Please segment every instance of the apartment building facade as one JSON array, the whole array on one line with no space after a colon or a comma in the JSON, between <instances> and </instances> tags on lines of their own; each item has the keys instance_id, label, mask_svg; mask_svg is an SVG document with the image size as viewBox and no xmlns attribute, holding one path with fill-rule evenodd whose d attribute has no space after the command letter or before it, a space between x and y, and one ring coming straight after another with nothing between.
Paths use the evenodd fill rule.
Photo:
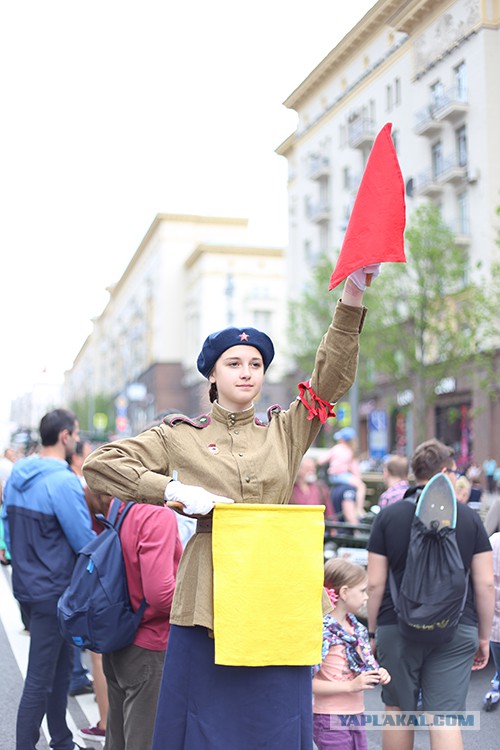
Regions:
<instances>
[{"instance_id":1,"label":"apartment building facade","mask_svg":"<svg viewBox=\"0 0 500 750\"><path fill-rule=\"evenodd\" d=\"M204 339L209 333L229 325L261 327L276 341L277 356L269 372L261 402L263 410L283 397L283 345L286 325L283 301L285 294L285 264L283 248L255 247L244 243L248 233L247 219L164 214L158 214L120 279L109 291L109 300L101 315L93 321L93 330L76 357L73 367L65 375L65 394L67 404L86 402L90 421L98 414L98 424L101 417L96 401L103 396L112 397L116 408L118 433L134 434L148 424L161 410L174 409L192 416L208 410L208 386L196 368L196 359Z\"/></svg>"},{"instance_id":2,"label":"apartment building facade","mask_svg":"<svg viewBox=\"0 0 500 750\"><path fill-rule=\"evenodd\" d=\"M424 201L434 201L468 258L470 275L480 260L484 267L499 259L497 207L500 203L500 87L497 80L500 67L500 3L496 0L380 0L287 98L284 104L298 113L298 128L276 150L289 161L289 242L287 281L292 296L297 296L308 277L308 270L321 253L327 251L336 261L366 161L378 131L389 121L404 178L408 218ZM462 463L481 460L491 453L500 461L500 399L487 396L474 378L452 369L436 387L436 401L426 414L414 414L412 384L381 383L375 392L360 394L359 408L362 449L369 448L372 415L385 415L387 449L412 452L415 419L425 420L427 435L436 435L456 447Z\"/></svg>"}]
</instances>

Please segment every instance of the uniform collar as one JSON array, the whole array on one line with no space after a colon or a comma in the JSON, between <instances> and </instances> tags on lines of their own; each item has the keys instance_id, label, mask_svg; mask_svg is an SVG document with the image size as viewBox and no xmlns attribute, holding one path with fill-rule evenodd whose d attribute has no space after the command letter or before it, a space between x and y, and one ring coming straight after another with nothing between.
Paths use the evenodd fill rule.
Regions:
<instances>
[{"instance_id":1,"label":"uniform collar","mask_svg":"<svg viewBox=\"0 0 500 750\"><path fill-rule=\"evenodd\" d=\"M214 402L212 405L212 416L216 422L220 422L230 427L237 425L242 425L250 423L255 420L255 409L254 405L247 409L241 412L235 411L229 411L218 404L218 402Z\"/></svg>"}]
</instances>

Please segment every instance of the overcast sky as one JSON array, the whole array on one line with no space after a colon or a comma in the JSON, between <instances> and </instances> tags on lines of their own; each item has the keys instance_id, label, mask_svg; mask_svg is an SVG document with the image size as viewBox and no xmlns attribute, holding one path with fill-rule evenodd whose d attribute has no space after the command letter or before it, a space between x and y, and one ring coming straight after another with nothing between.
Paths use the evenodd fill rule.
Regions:
<instances>
[{"instance_id":1,"label":"overcast sky","mask_svg":"<svg viewBox=\"0 0 500 750\"><path fill-rule=\"evenodd\" d=\"M285 245L287 238L286 162L273 151L296 127L296 116L281 103L375 3L371 0L254 0L249 4L228 0L136 0L85 0L17 0L0 4L0 150L0 305L1 319L0 420L6 420L10 399L29 390L45 367L54 379L61 380L92 328L90 319L100 314L108 298L105 288L120 276L157 213L172 212L248 216L253 239L260 244Z\"/></svg>"}]
</instances>

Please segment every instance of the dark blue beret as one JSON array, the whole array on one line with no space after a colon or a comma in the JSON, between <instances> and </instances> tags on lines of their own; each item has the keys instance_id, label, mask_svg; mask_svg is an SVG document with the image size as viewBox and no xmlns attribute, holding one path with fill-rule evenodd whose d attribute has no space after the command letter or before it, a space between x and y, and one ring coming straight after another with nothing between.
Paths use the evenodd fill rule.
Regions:
<instances>
[{"instance_id":1,"label":"dark blue beret","mask_svg":"<svg viewBox=\"0 0 500 750\"><path fill-rule=\"evenodd\" d=\"M208 377L213 369L218 358L228 349L234 346L241 345L247 345L255 347L262 355L264 367L264 372L272 362L274 355L274 347L270 338L264 333L252 327L244 328L229 327L211 334L206 339L197 360L197 366L199 371L204 377Z\"/></svg>"}]
</instances>

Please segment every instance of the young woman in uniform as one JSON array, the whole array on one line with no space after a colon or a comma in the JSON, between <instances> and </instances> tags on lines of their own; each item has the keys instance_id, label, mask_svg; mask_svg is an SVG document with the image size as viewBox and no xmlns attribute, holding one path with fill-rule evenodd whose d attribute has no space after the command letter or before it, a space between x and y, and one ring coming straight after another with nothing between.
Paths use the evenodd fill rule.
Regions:
<instances>
[{"instance_id":1,"label":"young woman in uniform","mask_svg":"<svg viewBox=\"0 0 500 750\"><path fill-rule=\"evenodd\" d=\"M313 372L309 382L299 384L299 395L287 410L271 409L268 425L255 419L254 402L261 391L264 375L275 353L269 336L252 328L228 328L207 336L197 361L199 371L210 383L211 412L194 420L178 414L134 438L123 439L96 449L83 466L86 480L94 492L114 495L125 501L158 503L177 500L188 515L203 515L181 558L171 615L171 628L157 713L153 750L256 750L261 747L276 750L312 750L312 702L311 669L307 666L232 667L215 665L213 631L213 579L210 512L216 502L288 503L299 465L337 401L350 389L356 374L359 336L366 310L362 305L367 273L377 276L379 266L369 266L352 273L345 282L342 299L337 304L333 320L318 348Z\"/></svg>"}]
</instances>

